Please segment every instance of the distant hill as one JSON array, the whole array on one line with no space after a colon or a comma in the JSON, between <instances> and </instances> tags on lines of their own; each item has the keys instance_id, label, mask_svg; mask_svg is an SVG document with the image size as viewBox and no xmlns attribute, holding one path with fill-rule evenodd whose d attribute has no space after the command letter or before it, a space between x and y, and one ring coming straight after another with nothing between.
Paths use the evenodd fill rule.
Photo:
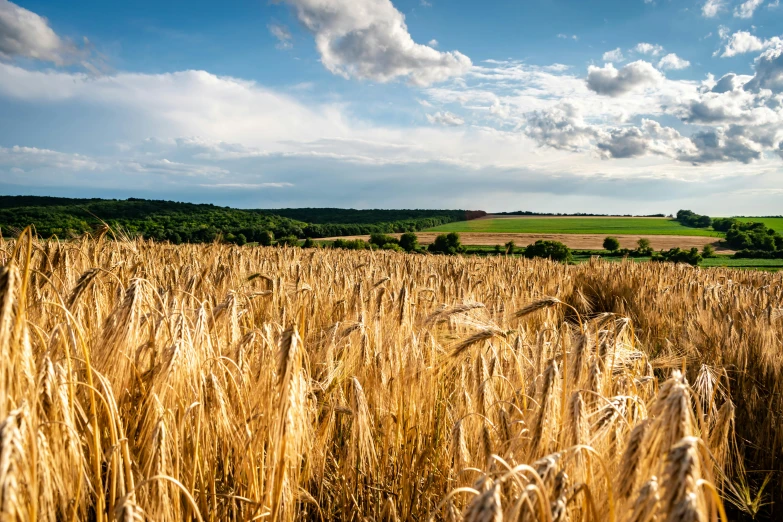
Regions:
<instances>
[{"instance_id":1,"label":"distant hill","mask_svg":"<svg viewBox=\"0 0 783 522\"><path fill-rule=\"evenodd\" d=\"M222 236L224 240L240 243L262 241L268 233L277 238L294 236L298 238L310 237L314 238L346 235L416 231L483 215L481 211L449 210L362 210L327 208L285 209L237 209L206 204L198 204L130 198L125 200L64 198L29 196L0 196L0 231L6 236L13 236L28 225L34 225L39 236L64 238L90 232L105 222L117 230L151 239L179 242L210 242Z\"/></svg>"}]
</instances>

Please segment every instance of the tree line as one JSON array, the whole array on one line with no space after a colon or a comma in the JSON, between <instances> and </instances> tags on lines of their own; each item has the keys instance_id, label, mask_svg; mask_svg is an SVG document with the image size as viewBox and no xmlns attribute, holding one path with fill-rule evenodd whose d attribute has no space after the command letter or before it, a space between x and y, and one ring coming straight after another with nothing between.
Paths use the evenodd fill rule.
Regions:
<instances>
[{"instance_id":1,"label":"tree line","mask_svg":"<svg viewBox=\"0 0 783 522\"><path fill-rule=\"evenodd\" d=\"M725 233L725 243L731 248L738 251L736 257L744 258L777 256L776 252L781 252L780 256L783 257L783 236L771 228L760 222L742 221L736 218L714 218L704 215L700 215L688 210L679 210L675 219L685 226L696 228L707 228L712 227L713 230Z\"/></svg>"},{"instance_id":2,"label":"tree line","mask_svg":"<svg viewBox=\"0 0 783 522\"><path fill-rule=\"evenodd\" d=\"M68 238L90 232L105 223L128 236L176 243L202 243L220 240L241 245L250 242L263 245L290 244L301 239L349 235L382 234L417 231L457 221L477 218L486 213L482 211L448 210L377 210L313 209L247 210L206 204L198 204L131 198L124 200L57 198L29 196L0 196L0 233L11 237L29 225L33 225L41 238ZM358 221L341 223L343 219L354 219ZM307 218L323 222L307 222Z\"/></svg>"}]
</instances>

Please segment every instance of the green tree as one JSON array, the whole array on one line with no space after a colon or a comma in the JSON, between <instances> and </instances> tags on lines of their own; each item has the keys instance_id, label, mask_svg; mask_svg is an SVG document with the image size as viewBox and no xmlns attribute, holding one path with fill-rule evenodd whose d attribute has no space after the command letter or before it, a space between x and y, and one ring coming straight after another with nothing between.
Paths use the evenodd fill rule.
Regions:
<instances>
[{"instance_id":1,"label":"green tree","mask_svg":"<svg viewBox=\"0 0 783 522\"><path fill-rule=\"evenodd\" d=\"M270 246L273 244L274 238L271 232L267 231L262 231L259 235L258 239L258 243L263 246Z\"/></svg>"},{"instance_id":2,"label":"green tree","mask_svg":"<svg viewBox=\"0 0 783 522\"><path fill-rule=\"evenodd\" d=\"M435 241L429 245L428 250L433 253L452 255L465 252L465 247L461 245L459 234L453 232L448 234L442 234L436 237Z\"/></svg>"},{"instance_id":3,"label":"green tree","mask_svg":"<svg viewBox=\"0 0 783 522\"><path fill-rule=\"evenodd\" d=\"M524 252L524 257L529 258L547 258L555 261L566 262L571 262L573 259L571 251L566 245L560 242L548 240L537 240L534 244L527 246Z\"/></svg>"},{"instance_id":4,"label":"green tree","mask_svg":"<svg viewBox=\"0 0 783 522\"><path fill-rule=\"evenodd\" d=\"M650 240L646 238L640 238L637 242L637 246L636 253L643 256L648 256L652 255L653 251L651 245Z\"/></svg>"},{"instance_id":5,"label":"green tree","mask_svg":"<svg viewBox=\"0 0 783 522\"><path fill-rule=\"evenodd\" d=\"M506 254L514 254L514 253L516 246L514 241L510 239L505 245L505 250Z\"/></svg>"},{"instance_id":6,"label":"green tree","mask_svg":"<svg viewBox=\"0 0 783 522\"><path fill-rule=\"evenodd\" d=\"M711 258L715 257L715 250L713 246L709 244L705 244L702 250L702 257L705 258Z\"/></svg>"},{"instance_id":7,"label":"green tree","mask_svg":"<svg viewBox=\"0 0 783 522\"><path fill-rule=\"evenodd\" d=\"M310 237L306 238L302 246L304 248L313 248L317 246L315 242Z\"/></svg>"},{"instance_id":8,"label":"green tree","mask_svg":"<svg viewBox=\"0 0 783 522\"><path fill-rule=\"evenodd\" d=\"M610 236L611 237L606 237L603 243L603 248L611 252L614 252L620 249L620 244L618 239Z\"/></svg>"},{"instance_id":9,"label":"green tree","mask_svg":"<svg viewBox=\"0 0 783 522\"><path fill-rule=\"evenodd\" d=\"M407 232L402 234L399 241L399 244L401 248L408 252L412 252L418 250L419 246L418 242L418 238L416 234L412 232Z\"/></svg>"},{"instance_id":10,"label":"green tree","mask_svg":"<svg viewBox=\"0 0 783 522\"><path fill-rule=\"evenodd\" d=\"M242 246L246 244L247 240L246 236L242 233L238 233L235 237L233 242L237 245Z\"/></svg>"}]
</instances>

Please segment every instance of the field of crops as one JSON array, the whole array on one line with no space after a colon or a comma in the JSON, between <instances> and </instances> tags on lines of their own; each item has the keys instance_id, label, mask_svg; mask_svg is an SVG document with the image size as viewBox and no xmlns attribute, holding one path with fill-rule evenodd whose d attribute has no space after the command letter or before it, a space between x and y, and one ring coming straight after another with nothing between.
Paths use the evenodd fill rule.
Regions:
<instances>
[{"instance_id":1,"label":"field of crops","mask_svg":"<svg viewBox=\"0 0 783 522\"><path fill-rule=\"evenodd\" d=\"M455 257L322 249L240 247L216 244L174 246L140 241L75 240L66 242L37 242L24 239L0 245L0 520L182 520L569 521L642 522L780 519L783 496L782 376L783 275L722 269L700 270L672 264L591 262L574 266L508 257Z\"/></svg>"},{"instance_id":2,"label":"field of crops","mask_svg":"<svg viewBox=\"0 0 783 522\"><path fill-rule=\"evenodd\" d=\"M671 219L663 218L583 217L554 217L550 218L521 217L517 218L490 218L451 223L434 228L428 231L455 232L515 233L560 234L593 234L616 235L624 234L643 235L667 235L720 237L720 233L711 230L686 227Z\"/></svg>"}]
</instances>

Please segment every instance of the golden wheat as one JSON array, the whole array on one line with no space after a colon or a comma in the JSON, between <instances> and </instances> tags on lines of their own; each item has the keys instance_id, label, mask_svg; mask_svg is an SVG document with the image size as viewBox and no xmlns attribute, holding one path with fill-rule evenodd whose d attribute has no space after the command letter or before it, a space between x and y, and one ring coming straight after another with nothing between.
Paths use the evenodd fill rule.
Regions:
<instances>
[{"instance_id":1,"label":"golden wheat","mask_svg":"<svg viewBox=\"0 0 783 522\"><path fill-rule=\"evenodd\" d=\"M768 469L779 492L783 439L780 435L783 280L780 275L722 270L688 270L672 265L597 262L571 267L540 260L430 256L313 249L154 244L142 241L108 241L103 236L66 242L44 242L25 237L0 244L0 361L0 520L257 520L676 521L724 518L726 505L734 516L776 515L764 504L776 490L760 491L751 471Z\"/></svg>"}]
</instances>

